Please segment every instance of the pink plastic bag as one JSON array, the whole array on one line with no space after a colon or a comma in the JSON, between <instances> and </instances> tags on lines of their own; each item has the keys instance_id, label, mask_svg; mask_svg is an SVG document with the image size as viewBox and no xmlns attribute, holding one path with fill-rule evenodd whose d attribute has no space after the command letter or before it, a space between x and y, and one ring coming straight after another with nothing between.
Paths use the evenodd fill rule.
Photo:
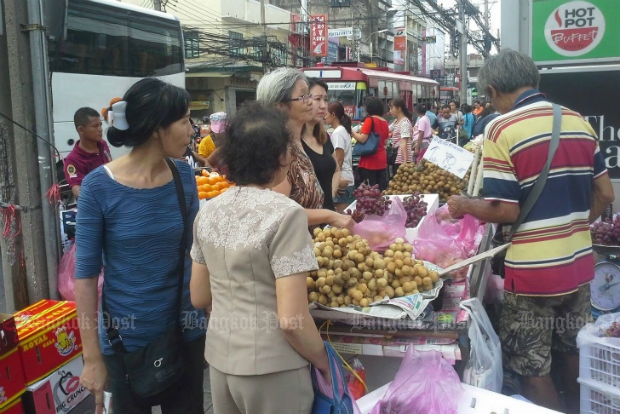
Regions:
<instances>
[{"instance_id":1,"label":"pink plastic bag","mask_svg":"<svg viewBox=\"0 0 620 414\"><path fill-rule=\"evenodd\" d=\"M74 285L75 261L75 252L76 246L75 242L63 255L58 266L58 290L62 298L69 301L75 301ZM98 289L99 299L101 296L103 281L103 268L99 275L98 282Z\"/></svg>"},{"instance_id":2,"label":"pink plastic bag","mask_svg":"<svg viewBox=\"0 0 620 414\"><path fill-rule=\"evenodd\" d=\"M484 225L476 218L468 214L461 219L451 219L447 210L447 205L444 205L433 214L429 214L420 225L417 236L413 243L415 258L425 260L444 268L475 255L484 233ZM466 275L467 268L462 269Z\"/></svg>"},{"instance_id":3,"label":"pink plastic bag","mask_svg":"<svg viewBox=\"0 0 620 414\"><path fill-rule=\"evenodd\" d=\"M375 251L382 252L386 250L397 238L401 238L405 239L406 235L405 222L406 224L407 214L402 202L398 197L392 198L391 207L383 216L373 215L366 215L362 221L354 226L353 233L360 236L368 241L371 249Z\"/></svg>"},{"instance_id":4,"label":"pink plastic bag","mask_svg":"<svg viewBox=\"0 0 620 414\"><path fill-rule=\"evenodd\" d=\"M463 391L460 379L454 369L442 356L438 351L417 351L410 345L394 379L390 384L385 394L371 410L369 414L426 414L430 413L457 414L458 403Z\"/></svg>"}]
</instances>

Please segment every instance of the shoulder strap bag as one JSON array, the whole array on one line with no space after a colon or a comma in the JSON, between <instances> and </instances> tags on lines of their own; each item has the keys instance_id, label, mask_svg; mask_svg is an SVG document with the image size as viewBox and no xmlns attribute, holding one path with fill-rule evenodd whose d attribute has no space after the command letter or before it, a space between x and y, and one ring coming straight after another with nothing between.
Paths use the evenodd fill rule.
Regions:
<instances>
[{"instance_id":1,"label":"shoulder strap bag","mask_svg":"<svg viewBox=\"0 0 620 414\"><path fill-rule=\"evenodd\" d=\"M512 242L512 238L531 210L542 192L545 185L552 161L555 153L559 145L560 129L561 131L562 110L559 105L553 103L553 124L552 135L549 147L547 160L541 172L524 203L516 220L511 226L509 232L503 232L504 225L499 224L492 243L497 246ZM492 264L494 273L503 276L505 275L504 261L507 250L503 250L493 257Z\"/></svg>"},{"instance_id":2,"label":"shoulder strap bag","mask_svg":"<svg viewBox=\"0 0 620 414\"><path fill-rule=\"evenodd\" d=\"M183 188L178 169L173 161L166 158L167 163L172 172L174 180L183 221L183 232L180 253L176 270L178 279L177 288L176 316L174 324L167 332L145 347L131 352L126 352L117 324L114 320L110 323L105 303L105 297L102 293L103 324L107 331L108 340L123 367L126 380L132 392L140 398L155 401L157 396L161 394L179 381L183 375L185 370L182 347L183 340L180 324L180 317L182 305L184 278L184 265L187 242L187 208Z\"/></svg>"},{"instance_id":3,"label":"shoulder strap bag","mask_svg":"<svg viewBox=\"0 0 620 414\"><path fill-rule=\"evenodd\" d=\"M376 153L380 142L380 137L378 133L374 129L374 117L370 115L371 121L371 129L368 135L368 139L364 142L357 142L353 147L353 156L365 156L372 155Z\"/></svg>"},{"instance_id":4,"label":"shoulder strap bag","mask_svg":"<svg viewBox=\"0 0 620 414\"><path fill-rule=\"evenodd\" d=\"M331 387L325 383L318 369L314 367L311 368L311 376L314 393L314 397L311 414L354 414L354 400L351 396L342 364L336 352L327 340L324 343L329 363L331 379Z\"/></svg>"}]
</instances>

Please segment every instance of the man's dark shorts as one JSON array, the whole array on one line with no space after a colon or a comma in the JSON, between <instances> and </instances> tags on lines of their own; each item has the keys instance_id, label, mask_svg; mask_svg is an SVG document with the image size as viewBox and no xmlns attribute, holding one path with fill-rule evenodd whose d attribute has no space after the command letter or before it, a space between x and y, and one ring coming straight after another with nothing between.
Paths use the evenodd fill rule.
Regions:
<instances>
[{"instance_id":1,"label":"man's dark shorts","mask_svg":"<svg viewBox=\"0 0 620 414\"><path fill-rule=\"evenodd\" d=\"M518 295L506 292L500 320L500 330L499 335L504 356L504 369L508 368L523 376L544 376L550 373L552 349L562 353L577 353L576 337L580 329L591 320L590 285L585 283L576 291L568 294L556 296L528 296Z\"/></svg>"}]
</instances>

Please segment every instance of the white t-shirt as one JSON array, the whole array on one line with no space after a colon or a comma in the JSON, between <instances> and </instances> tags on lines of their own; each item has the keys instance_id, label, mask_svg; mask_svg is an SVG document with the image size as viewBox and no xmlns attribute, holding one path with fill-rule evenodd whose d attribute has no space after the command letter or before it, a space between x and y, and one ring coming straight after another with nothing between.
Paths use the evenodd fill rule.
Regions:
<instances>
[{"instance_id":1,"label":"white t-shirt","mask_svg":"<svg viewBox=\"0 0 620 414\"><path fill-rule=\"evenodd\" d=\"M334 148L334 151L339 148L344 151L344 158L341 173L341 179L348 180L353 184L354 179L352 167L352 154L351 137L344 127L345 126L340 125L335 128L331 135L331 141Z\"/></svg>"}]
</instances>

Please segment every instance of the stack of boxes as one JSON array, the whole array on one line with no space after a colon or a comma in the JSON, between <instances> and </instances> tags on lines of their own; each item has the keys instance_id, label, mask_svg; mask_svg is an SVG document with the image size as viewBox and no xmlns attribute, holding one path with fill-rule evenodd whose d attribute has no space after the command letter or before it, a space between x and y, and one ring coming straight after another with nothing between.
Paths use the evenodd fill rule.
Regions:
<instances>
[{"instance_id":1,"label":"stack of boxes","mask_svg":"<svg viewBox=\"0 0 620 414\"><path fill-rule=\"evenodd\" d=\"M614 337L601 336L600 327L589 322L580 330L577 340L579 351L580 361L578 382L580 383L580 410L582 414L588 413L607 414L620 414L620 338ZM606 320L615 320L620 324L620 313L604 315ZM598 320L602 322L602 316Z\"/></svg>"},{"instance_id":2,"label":"stack of boxes","mask_svg":"<svg viewBox=\"0 0 620 414\"><path fill-rule=\"evenodd\" d=\"M88 391L78 383L83 366L81 355L82 348L75 303L63 301L42 300L8 317L5 322L15 333L12 348L4 353L0 344L0 368L10 363L11 378L6 378L4 368L0 374L0 414L18 413L35 414L79 414L74 409L89 395ZM6 396L4 404L2 397L3 387ZM15 399L19 402L13 404Z\"/></svg>"},{"instance_id":3,"label":"stack of boxes","mask_svg":"<svg viewBox=\"0 0 620 414\"><path fill-rule=\"evenodd\" d=\"M13 315L0 314L0 413L5 414L20 414L24 412L21 401L21 397L25 389L24 373L18 347L17 331Z\"/></svg>"}]
</instances>

